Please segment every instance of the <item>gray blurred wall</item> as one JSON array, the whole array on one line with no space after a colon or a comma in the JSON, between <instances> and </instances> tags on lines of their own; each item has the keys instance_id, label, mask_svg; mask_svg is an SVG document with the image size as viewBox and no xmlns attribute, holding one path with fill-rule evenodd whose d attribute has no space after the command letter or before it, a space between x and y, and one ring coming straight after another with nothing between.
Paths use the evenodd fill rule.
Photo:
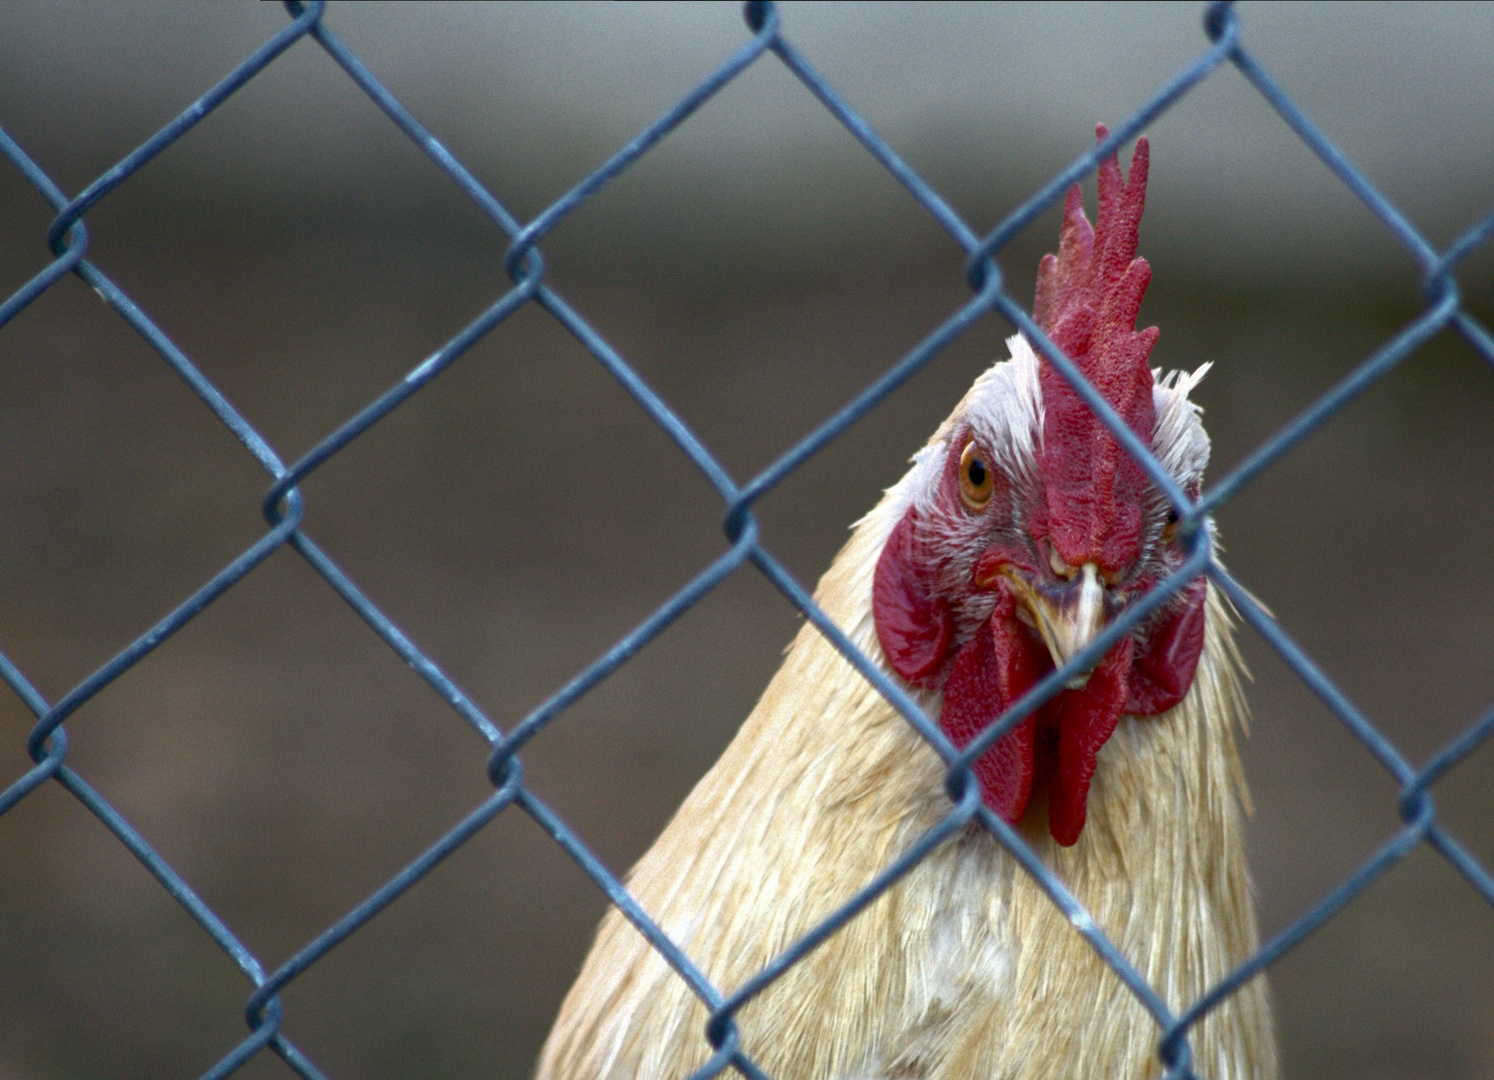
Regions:
<instances>
[{"instance_id":1,"label":"gray blurred wall","mask_svg":"<svg viewBox=\"0 0 1494 1080\"><path fill-rule=\"evenodd\" d=\"M1125 116L1203 47L1200 10L1167 4L831 5L789 3L780 7L792 40L879 132L982 226L1073 158L1094 122ZM746 37L735 6L716 4L575 4L335 4L328 22L383 81L523 217L536 211L670 104ZM1486 105L1494 93L1490 13L1483 4L1240 4L1250 50L1336 144L1435 239L1445 240L1480 207L1481 182L1494 168ZM223 3L120 5L12 1L0 22L0 93L7 129L75 186L87 180L171 116L281 24L281 8ZM1360 272L1393 273L1406 268L1361 207L1309 156L1237 73L1227 69L1163 117L1152 132L1161 164L1154 191L1171 209L1152 241L1201 272L1345 272L1331 252L1354 244ZM723 213L719 239L673 230L668 242L804 247L847 241L904 198L875 171L858 168L846 136L783 69L765 64L745 76L664 150L646 185L629 185L608 208L612 226L634 243L653 243L671 223L660 205L712 191ZM149 187L205 197L250 195L269 200L377 203L388 213L411 213L407 187L430 167L413 153L395 153L387 122L313 47L302 45L155 166Z\"/></svg>"}]
</instances>

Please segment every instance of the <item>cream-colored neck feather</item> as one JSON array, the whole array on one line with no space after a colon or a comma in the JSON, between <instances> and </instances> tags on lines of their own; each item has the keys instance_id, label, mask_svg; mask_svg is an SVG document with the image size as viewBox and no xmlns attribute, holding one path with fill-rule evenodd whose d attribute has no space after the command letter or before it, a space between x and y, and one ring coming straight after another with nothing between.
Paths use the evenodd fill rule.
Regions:
<instances>
[{"instance_id":1,"label":"cream-colored neck feather","mask_svg":"<svg viewBox=\"0 0 1494 1080\"><path fill-rule=\"evenodd\" d=\"M744 1047L774 1080L1103 1080L1157 1076L1157 1024L995 839L974 827L947 843L738 1014ZM647 911L724 993L736 988L848 899L949 809L937 756L811 626L805 626L741 732L630 875L629 886ZM1211 589L1204 651L1186 700L1163 716L1124 719L1100 755L1085 830L1073 848L1057 848L1031 813L1023 832L1142 975L1179 1011L1253 951L1257 938L1241 835L1243 784L1234 739L1245 713L1227 610ZM709 1057L705 1008L615 909L609 913L541 1056L539 1080L682 1080ZM1220 1006L1191 1035L1195 1072L1213 1080L1275 1080L1277 1070L1264 984L1258 978ZM869 605L873 569L889 525L875 511L859 527L820 584L816 600L868 655L881 659ZM937 695L923 703L937 716Z\"/></svg>"}]
</instances>

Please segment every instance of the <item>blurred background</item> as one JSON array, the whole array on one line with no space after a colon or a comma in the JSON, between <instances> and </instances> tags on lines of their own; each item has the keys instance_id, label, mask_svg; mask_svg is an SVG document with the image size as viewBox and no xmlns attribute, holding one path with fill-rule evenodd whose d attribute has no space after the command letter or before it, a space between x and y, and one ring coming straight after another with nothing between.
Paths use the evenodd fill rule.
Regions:
<instances>
[{"instance_id":1,"label":"blurred background","mask_svg":"<svg viewBox=\"0 0 1494 1080\"><path fill-rule=\"evenodd\" d=\"M719 499L663 434L563 329L532 305L499 326L436 381L305 481L306 530L501 726L510 727L723 551ZM916 344L969 297L955 245L771 55L559 227L544 246L551 284L628 358L740 480L762 468ZM89 213L90 259L128 292L289 461L298 457L505 293L504 238L307 38ZM283 549L69 720L69 764L100 789L272 969L374 889L484 799L486 748L293 552ZM1228 564L1412 762L1420 762L1493 706L1494 371L1457 336L1441 334L1219 513ZM0 331L0 647L52 701L108 660L261 535L265 474L155 354L77 278L65 278ZM1228 66L1158 119L1143 249L1156 274L1143 317L1163 328L1154 363L1216 366L1200 388L1218 477L1423 309L1414 261ZM1200 5L836 5L784 2L783 33L978 232L987 230L1206 47ZM525 1076L604 907L601 894L530 819L511 811L285 991L285 1031L334 1078ZM243 1038L244 978L99 823L56 785L45 785L0 819L0 1079L198 1076ZM324 22L522 220L543 210L747 39L738 5L333 5ZM1244 45L1433 243L1444 246L1494 205L1494 8L1484 5L1273 5L1241 3ZM1433 852L1419 850L1271 970L1288 1077L1494 1077L1494 912ZM750 709L798 624L790 605L748 568L544 732L523 754L528 782L619 873L637 858ZM277 4L111 5L10 0L0 12L0 124L71 195L123 157L286 23ZM1397 830L1393 782L1271 651L1246 632L1255 722L1244 752L1257 806L1249 837L1265 932L1280 931ZM808 584L1010 333L991 316L759 504L766 545ZM0 296L47 265L47 204L9 165L0 167ZM1436 787L1440 818L1487 866L1494 865L1494 748L1485 745ZM998 255L1015 297L1027 302L1038 257L1057 243L1051 211ZM25 773L31 715L7 692L0 705L0 785ZM1469 312L1494 323L1494 245L1484 244L1458 275ZM290 1076L280 1060L262 1053L237 1076Z\"/></svg>"}]
</instances>

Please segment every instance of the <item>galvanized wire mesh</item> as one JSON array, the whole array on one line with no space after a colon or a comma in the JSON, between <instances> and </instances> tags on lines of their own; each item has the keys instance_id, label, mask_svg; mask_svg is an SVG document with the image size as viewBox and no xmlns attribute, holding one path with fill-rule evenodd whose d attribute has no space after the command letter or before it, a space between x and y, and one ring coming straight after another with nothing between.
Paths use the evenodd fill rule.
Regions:
<instances>
[{"instance_id":1,"label":"galvanized wire mesh","mask_svg":"<svg viewBox=\"0 0 1494 1080\"><path fill-rule=\"evenodd\" d=\"M747 40L715 72L565 195L527 223L517 219L399 103L322 21L323 5L290 2L290 23L181 114L73 198L64 193L2 129L0 152L58 212L46 236L56 260L0 305L0 328L69 273L84 279L185 381L272 479L261 506L269 528L175 610L56 701L46 701L12 662L0 654L0 675L38 719L26 743L35 766L0 792L0 816L51 781L60 785L101 821L236 964L253 986L246 1005L249 1034L204 1075L225 1077L268 1048L306 1078L324 1075L285 1033L280 993L505 810L527 813L572 858L687 982L711 1012L701 1036L715 1050L699 1078L731 1068L754 1078L764 1074L740 1046L734 1014L952 834L977 819L1009 849L1158 1022L1159 1067L1167 1077L1193 1076L1187 1036L1202 1017L1322 924L1423 842L1444 857L1492 905L1494 877L1438 823L1432 786L1494 733L1494 709L1416 769L1215 560L1203 520L1438 332L1450 328L1494 364L1494 336L1462 306L1456 273L1462 260L1494 235L1494 212L1439 251L1330 143L1248 52L1237 15L1226 2L1207 9L1205 48L1131 116L986 234L973 229L863 121L793 46L771 3L746 4ZM904 692L815 607L807 591L762 545L754 504L992 311L1027 335L1070 382L1176 507L1190 555L1185 565L1070 662L1082 670L1200 573L1212 578L1256 630L1396 781L1403 828L1326 896L1185 1010L1175 1014L1015 831L981 804L968 767L1023 716L1063 687L1069 668L1051 673L961 752ZM508 732L501 731L306 533L300 483L433 380L503 321L530 303L549 313L612 375L716 489L724 509L725 553ZM525 744L746 563L777 587L948 762L949 815L813 931L730 994L712 984L570 828L526 786L518 754ZM996 259L1003 248L1101 161L1225 65L1232 65L1419 264L1426 307L1326 393L1195 500L1188 499L1130 430L1007 292ZM541 244L557 225L633 165L745 69L774 60L783 64L964 251L971 297L885 373L759 474L743 482L733 477L618 350L546 282ZM304 37L310 37L511 241L505 265L514 285L451 340L294 462L286 464L183 351L88 259L87 212ZM67 764L67 718L284 545L296 551L456 713L492 745L485 768L495 790L424 853L272 971L267 969L143 835Z\"/></svg>"}]
</instances>

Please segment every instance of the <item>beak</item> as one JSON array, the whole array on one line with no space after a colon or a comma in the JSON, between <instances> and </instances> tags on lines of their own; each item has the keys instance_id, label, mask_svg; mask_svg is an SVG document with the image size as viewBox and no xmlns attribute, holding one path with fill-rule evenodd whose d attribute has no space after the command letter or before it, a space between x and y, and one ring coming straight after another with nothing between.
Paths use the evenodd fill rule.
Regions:
<instances>
[{"instance_id":1,"label":"beak","mask_svg":"<svg viewBox=\"0 0 1494 1080\"><path fill-rule=\"evenodd\" d=\"M1061 666L1095 639L1105 626L1104 587L1100 580L1097 566L1093 562L1084 564L1074 579L1055 588L1036 585L1009 563L1000 569L999 575L1008 579L1046 645L1056 666ZM1067 683L1067 689L1082 689L1088 682L1090 671L1084 671Z\"/></svg>"}]
</instances>

